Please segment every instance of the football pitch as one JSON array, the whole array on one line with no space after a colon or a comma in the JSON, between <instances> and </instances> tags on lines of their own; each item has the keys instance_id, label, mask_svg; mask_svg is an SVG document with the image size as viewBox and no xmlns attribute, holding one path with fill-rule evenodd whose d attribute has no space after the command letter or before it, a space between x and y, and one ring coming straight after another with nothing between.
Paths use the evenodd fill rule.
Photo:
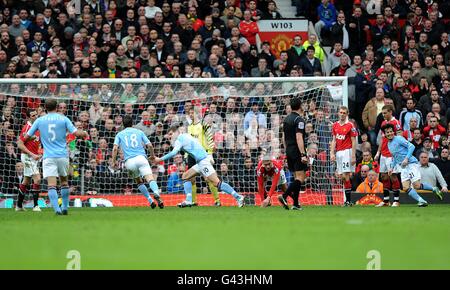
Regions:
<instances>
[{"instance_id":1,"label":"football pitch","mask_svg":"<svg viewBox=\"0 0 450 290\"><path fill-rule=\"evenodd\" d=\"M73 250L79 252L81 269L300 269L366 269L376 254L381 269L450 269L450 205L432 205L427 208L419 208L408 204L397 208L355 207L351 208L331 207L307 207L302 211L286 211L278 207L260 208L210 207L150 209L146 208L93 208L71 209L68 216L55 216L51 208L39 213L29 211L17 213L10 209L0 209L0 250L0 269L66 269L71 257L68 253Z\"/></svg>"}]
</instances>

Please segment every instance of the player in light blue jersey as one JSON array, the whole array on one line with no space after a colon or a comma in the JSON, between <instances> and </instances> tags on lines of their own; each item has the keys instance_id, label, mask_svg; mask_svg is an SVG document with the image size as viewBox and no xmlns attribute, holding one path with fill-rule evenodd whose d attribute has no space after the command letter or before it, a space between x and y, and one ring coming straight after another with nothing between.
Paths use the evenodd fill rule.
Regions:
<instances>
[{"instance_id":1,"label":"player in light blue jersey","mask_svg":"<svg viewBox=\"0 0 450 290\"><path fill-rule=\"evenodd\" d=\"M51 203L57 215L68 215L69 199L68 172L69 168L69 160L66 142L66 133L69 132L80 138L84 138L88 136L87 132L77 129L67 117L56 112L57 108L57 101L54 99L47 99L45 102L45 107L47 111L47 115L38 118L27 133L24 139L24 143L34 135L36 131L40 131L40 139L44 150L43 159L43 177L47 179L48 189L48 195ZM61 209L58 204L57 181L58 176L60 178L62 202Z\"/></svg>"},{"instance_id":2,"label":"player in light blue jersey","mask_svg":"<svg viewBox=\"0 0 450 290\"><path fill-rule=\"evenodd\" d=\"M151 156L154 156L153 147L146 135L140 130L132 128L133 122L132 117L127 115L123 119L123 124L125 129L118 133L115 138L111 162L111 167L115 168L117 154L119 146L124 155L125 162L125 166L131 177L136 181L139 190L147 199L152 209L156 208L156 204L151 197L148 189L142 178L144 177L154 195L154 197L158 204L159 208L164 208L164 204L160 196L159 189L157 184L153 177L152 171L147 158L145 147L149 149Z\"/></svg>"},{"instance_id":3,"label":"player in light blue jersey","mask_svg":"<svg viewBox=\"0 0 450 290\"><path fill-rule=\"evenodd\" d=\"M419 166L418 160L413 155L414 149L415 149L414 145L401 136L395 136L394 126L392 124L388 124L382 127L382 130L388 140L388 146L393 158L388 174L391 175L394 170L400 172L403 189L408 193L408 195L417 201L419 207L425 207L429 204L418 194L416 190L423 189L433 191L442 201L443 197L441 192L437 187L433 187L426 183L421 183L421 176L418 168Z\"/></svg>"},{"instance_id":4,"label":"player in light blue jersey","mask_svg":"<svg viewBox=\"0 0 450 290\"><path fill-rule=\"evenodd\" d=\"M186 196L186 200L178 205L180 207L188 207L192 206L192 184L190 180L198 174L202 174L206 180L216 186L219 190L232 195L236 200L239 207L244 207L244 196L239 194L228 184L219 179L212 163L211 159L206 151L197 139L186 133L180 134L179 127L171 127L166 135L171 141L173 145L173 150L167 154L160 158L154 158L154 162L165 161L173 157L181 150L185 151L189 155L198 163L182 174L182 179L184 183L184 189Z\"/></svg>"}]
</instances>

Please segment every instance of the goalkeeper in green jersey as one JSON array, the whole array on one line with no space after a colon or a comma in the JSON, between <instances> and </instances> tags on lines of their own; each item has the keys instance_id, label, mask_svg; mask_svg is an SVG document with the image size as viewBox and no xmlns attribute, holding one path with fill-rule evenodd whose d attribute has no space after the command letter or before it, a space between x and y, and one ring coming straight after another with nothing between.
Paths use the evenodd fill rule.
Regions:
<instances>
[{"instance_id":1,"label":"goalkeeper in green jersey","mask_svg":"<svg viewBox=\"0 0 450 290\"><path fill-rule=\"evenodd\" d=\"M200 113L198 112L199 108L198 107L194 107L187 112L192 122L188 127L188 133L192 136L197 139L210 156L210 159L213 160L212 155L214 151L215 146L213 138L213 133L211 127L200 119ZM218 190L212 183L208 182L208 186L210 190L213 195L215 201L214 206L221 206ZM196 176L191 180L192 186L192 199L193 205L197 205L197 195ZM191 156L186 154L187 158L188 167L190 168L195 165L196 165L196 161Z\"/></svg>"}]
</instances>

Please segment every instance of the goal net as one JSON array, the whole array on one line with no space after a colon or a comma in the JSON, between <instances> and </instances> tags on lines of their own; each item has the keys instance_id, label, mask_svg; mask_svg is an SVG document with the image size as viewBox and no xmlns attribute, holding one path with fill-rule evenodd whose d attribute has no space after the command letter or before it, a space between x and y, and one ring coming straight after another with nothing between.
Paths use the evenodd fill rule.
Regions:
<instances>
[{"instance_id":1,"label":"goal net","mask_svg":"<svg viewBox=\"0 0 450 290\"><path fill-rule=\"evenodd\" d=\"M335 174L335 164L329 159L329 145L331 141L331 124L338 119L338 108L347 102L347 79L339 77L313 78L177 79L0 79L1 135L0 153L1 186L0 207L12 207L18 192L18 186L23 177L23 164L16 142L19 134L27 120L27 110L36 110L40 116L45 114L44 99L52 97L58 100L58 112L69 117L78 128L84 128L89 134L89 139L81 140L69 134L66 138L70 156L70 180L71 206L146 206L147 202L128 175L124 166L123 155L119 154L116 170L110 167L109 162L116 133L123 129L122 122L124 115L132 115L136 129L140 129L148 136L154 147L156 156L160 157L172 149L166 134L171 125L180 124L181 130L187 132L189 125L200 123L210 132L213 143L214 166L220 178L227 182L246 197L246 205L259 205L261 201L257 193L256 167L262 156L268 154L284 162L287 181L291 182L292 176L287 167L282 139L282 125L284 117L290 112L289 101L294 97L301 97L303 116L306 121L306 136L305 141L310 161L306 184L300 196L301 203L305 205L341 204L343 200L342 186ZM166 205L175 205L185 199L181 177L187 166L187 157L182 153L163 163L151 165ZM201 206L214 205L214 199L207 184L198 176L196 183L196 203ZM235 205L235 201L230 195L219 193L221 205ZM44 180L41 185L41 207L46 205L46 186ZM279 204L274 196L272 205ZM25 206L31 206L30 200Z\"/></svg>"}]
</instances>

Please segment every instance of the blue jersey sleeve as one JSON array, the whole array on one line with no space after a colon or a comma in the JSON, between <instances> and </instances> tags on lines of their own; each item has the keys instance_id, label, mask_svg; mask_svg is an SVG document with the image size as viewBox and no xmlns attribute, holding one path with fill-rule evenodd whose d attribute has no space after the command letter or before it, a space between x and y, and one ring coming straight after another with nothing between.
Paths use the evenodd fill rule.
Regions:
<instances>
[{"instance_id":1,"label":"blue jersey sleeve","mask_svg":"<svg viewBox=\"0 0 450 290\"><path fill-rule=\"evenodd\" d=\"M182 146L181 142L177 139L174 144L174 147L172 151L165 155L161 158L164 162L165 161L173 157L181 150Z\"/></svg>"},{"instance_id":2,"label":"blue jersey sleeve","mask_svg":"<svg viewBox=\"0 0 450 290\"><path fill-rule=\"evenodd\" d=\"M40 121L39 117L33 124L32 126L27 133L27 135L31 137L32 136L35 134L38 129Z\"/></svg>"},{"instance_id":3,"label":"blue jersey sleeve","mask_svg":"<svg viewBox=\"0 0 450 290\"><path fill-rule=\"evenodd\" d=\"M412 155L414 151L415 148L413 144L408 141L404 138L399 136L395 136L396 140L399 146L403 147L406 154L405 158L409 158L413 156Z\"/></svg>"},{"instance_id":4,"label":"blue jersey sleeve","mask_svg":"<svg viewBox=\"0 0 450 290\"><path fill-rule=\"evenodd\" d=\"M120 141L119 136L119 134L116 134L114 141L114 145L119 145Z\"/></svg>"},{"instance_id":5,"label":"blue jersey sleeve","mask_svg":"<svg viewBox=\"0 0 450 290\"><path fill-rule=\"evenodd\" d=\"M408 144L407 143L408 147L408 152L406 158L407 156L408 160L412 157L415 149L415 146L410 142L405 139L405 140Z\"/></svg>"},{"instance_id":6,"label":"blue jersey sleeve","mask_svg":"<svg viewBox=\"0 0 450 290\"><path fill-rule=\"evenodd\" d=\"M394 140L397 146L400 146L406 149L407 147L408 149L408 145L406 139L402 138L399 138L399 136L394 136L395 140Z\"/></svg>"},{"instance_id":7,"label":"blue jersey sleeve","mask_svg":"<svg viewBox=\"0 0 450 290\"><path fill-rule=\"evenodd\" d=\"M65 118L65 122L67 130L72 134L77 131L77 129L71 121L66 117Z\"/></svg>"}]
</instances>

